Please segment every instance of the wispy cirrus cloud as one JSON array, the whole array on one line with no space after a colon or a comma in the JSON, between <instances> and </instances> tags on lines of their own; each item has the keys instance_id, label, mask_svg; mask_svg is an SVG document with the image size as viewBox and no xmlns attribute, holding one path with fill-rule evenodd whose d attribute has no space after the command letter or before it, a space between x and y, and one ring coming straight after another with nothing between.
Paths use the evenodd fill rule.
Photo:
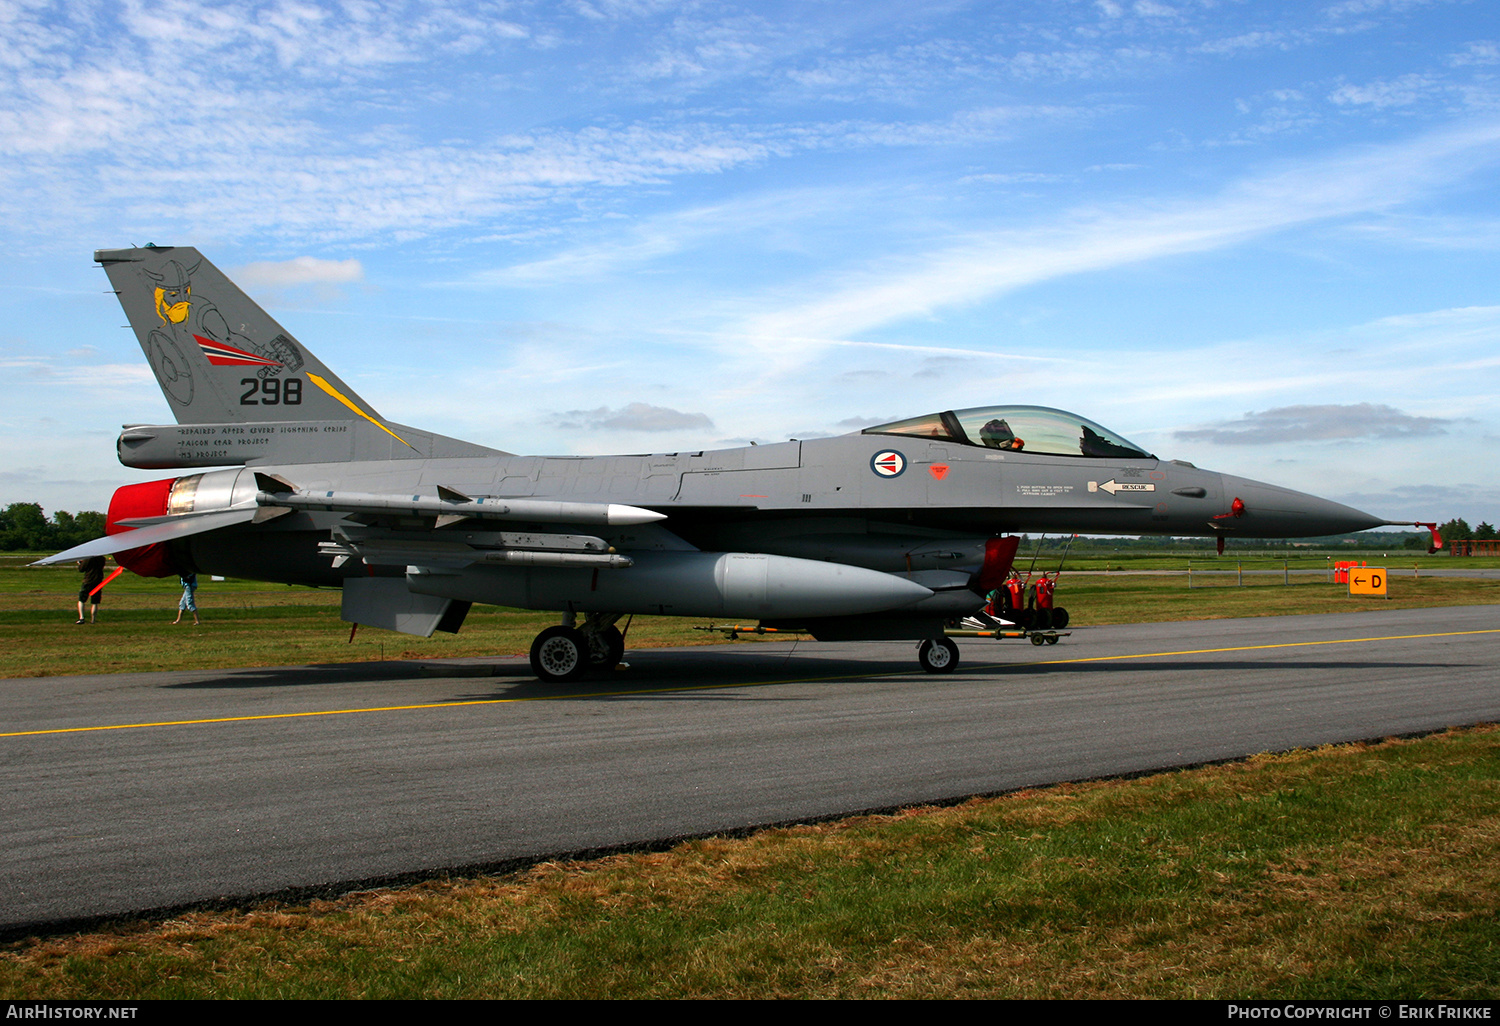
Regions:
<instances>
[{"instance_id":1,"label":"wispy cirrus cloud","mask_svg":"<svg viewBox=\"0 0 1500 1026\"><path fill-rule=\"evenodd\" d=\"M1500 121L1436 133L1392 145L1367 148L1246 178L1211 199L1127 211L1102 209L1076 211L1052 224L979 233L952 247L917 255L903 253L899 268L866 267L844 272L843 283L819 282L817 299L752 316L742 331L773 344L777 338L841 338L1047 280L1171 255L1221 248L1258 235L1323 220L1383 212L1500 161Z\"/></svg>"},{"instance_id":2,"label":"wispy cirrus cloud","mask_svg":"<svg viewBox=\"0 0 1500 1026\"><path fill-rule=\"evenodd\" d=\"M454 5L319 5L280 0L202 5L180 0L137 0L127 5L41 3L20 9L6 22L8 46L0 62L0 217L21 231L96 231L105 224L130 232L240 237L260 233L297 241L408 239L476 225L524 223L561 204L598 206L603 194L652 190L680 178L718 175L804 154L979 144L1096 120L1122 107L1090 97L995 103L992 86L998 75L1012 82L1120 80L1145 64L1172 65L1200 52L1217 19L1191 6L1141 3L1060 11L1070 34L1001 12L980 14L969 38L950 31L891 48L885 30L903 21L899 12L832 8L791 28L756 10L651 3L545 9ZM563 39L580 48L599 32L627 32L618 42L635 79L692 82L690 91L776 83L781 108L745 117L743 96L721 95L696 108L569 124L551 116L507 121L503 98L590 90L621 70L620 55L609 49L610 70L585 58L572 76L541 59ZM913 116L820 120L801 106L822 89L865 103L896 103L917 111ZM1348 85L1338 94L1347 109L1384 109L1404 95L1399 88ZM968 181L1050 181L1056 171L990 167ZM1253 11L1233 39L1268 45L1291 30L1258 24ZM480 118L454 97L466 78L487 95ZM1271 114L1246 140L1299 124L1291 114ZM1391 82L1427 82L1435 73L1426 69ZM1372 10L1360 22L1400 17L1400 12Z\"/></svg>"},{"instance_id":3,"label":"wispy cirrus cloud","mask_svg":"<svg viewBox=\"0 0 1500 1026\"><path fill-rule=\"evenodd\" d=\"M286 111L275 118L260 108L231 132L220 132L207 114L157 123L145 112L123 124L107 112L95 112L107 129L84 116L54 112L37 120L71 126L53 133L90 141L133 136L131 147L110 148L104 161L58 161L57 149L74 145L60 138L34 153L49 131L0 120L0 154L10 150L14 159L0 168L0 212L15 226L50 232L107 220L149 231L225 235L261 232L298 240L364 239L391 231L406 239L496 221L521 223L552 206L606 193L658 187L677 178L718 174L809 151L975 144L1003 137L1025 119L1086 116L1061 109L988 108L962 112L937 122L849 122L763 125L663 122L511 134L491 139L393 146L341 138ZM268 176L264 152L268 145L282 147Z\"/></svg>"}]
</instances>

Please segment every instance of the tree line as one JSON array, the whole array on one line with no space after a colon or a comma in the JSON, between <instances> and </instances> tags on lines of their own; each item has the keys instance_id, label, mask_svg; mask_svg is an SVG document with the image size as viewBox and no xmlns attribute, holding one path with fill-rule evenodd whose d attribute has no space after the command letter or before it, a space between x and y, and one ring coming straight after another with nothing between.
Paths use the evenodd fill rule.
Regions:
<instances>
[{"instance_id":1,"label":"tree line","mask_svg":"<svg viewBox=\"0 0 1500 1026\"><path fill-rule=\"evenodd\" d=\"M57 511L48 519L39 503L12 503L0 512L0 551L34 551L61 550L101 537L105 534L105 515L97 511L84 511L75 515L66 511Z\"/></svg>"},{"instance_id":2,"label":"tree line","mask_svg":"<svg viewBox=\"0 0 1500 1026\"><path fill-rule=\"evenodd\" d=\"M1468 523L1463 518L1456 518L1439 526L1439 532L1444 541L1455 540L1488 540L1497 538L1495 527L1487 522L1482 522L1475 528L1471 529Z\"/></svg>"}]
</instances>

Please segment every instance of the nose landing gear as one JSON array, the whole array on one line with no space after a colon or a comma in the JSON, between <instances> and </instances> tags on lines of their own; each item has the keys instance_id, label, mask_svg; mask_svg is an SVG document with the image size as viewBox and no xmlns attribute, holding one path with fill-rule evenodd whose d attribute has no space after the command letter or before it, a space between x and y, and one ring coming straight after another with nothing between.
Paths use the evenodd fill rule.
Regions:
<instances>
[{"instance_id":1,"label":"nose landing gear","mask_svg":"<svg viewBox=\"0 0 1500 1026\"><path fill-rule=\"evenodd\" d=\"M926 672L938 674L950 673L958 666L960 657L957 644L947 637L937 639L929 639L922 641L918 648L918 661Z\"/></svg>"}]
</instances>

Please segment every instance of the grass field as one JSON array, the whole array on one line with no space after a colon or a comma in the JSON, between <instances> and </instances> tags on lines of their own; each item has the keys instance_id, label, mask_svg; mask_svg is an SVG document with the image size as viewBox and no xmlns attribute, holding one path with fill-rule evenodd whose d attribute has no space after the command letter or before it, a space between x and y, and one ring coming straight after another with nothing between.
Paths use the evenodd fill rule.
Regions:
<instances>
[{"instance_id":1,"label":"grass field","mask_svg":"<svg viewBox=\"0 0 1500 1026\"><path fill-rule=\"evenodd\" d=\"M1500 730L1480 728L1421 739L1291 753L1137 779L1061 786L936 808L685 843L665 853L622 855L587 863L547 864L513 877L439 880L410 888L366 891L330 901L199 914L0 946L0 992L8 998L616 998L645 997L1496 998L1500 982Z\"/></svg>"},{"instance_id":2,"label":"grass field","mask_svg":"<svg viewBox=\"0 0 1500 1026\"><path fill-rule=\"evenodd\" d=\"M350 626L339 619L340 592L242 581L202 582L197 595L203 626L173 625L179 591L175 579L143 579L127 572L107 586L97 625L75 626L78 573L70 567L34 568L24 565L36 556L0 557L0 677L525 654L538 631L558 621L555 613L475 606L460 633L425 639L362 627L350 641ZM1390 599L1353 598L1319 572L1290 574L1291 586L1282 586L1280 558L1238 561L1246 572L1242 587L1235 584L1235 562L1197 560L1191 589L1186 577L1104 571L1105 567L1152 571L1186 570L1187 560L1147 557L1084 563L1064 576L1056 597L1072 614L1072 626L1469 604L1500 603L1500 580L1433 577L1391 561ZM708 622L699 618L634 617L626 641L630 647L758 642L752 635L733 642L693 628ZM1426 568L1480 568L1500 561L1413 557ZM1309 556L1299 569L1317 571L1326 560Z\"/></svg>"}]
</instances>

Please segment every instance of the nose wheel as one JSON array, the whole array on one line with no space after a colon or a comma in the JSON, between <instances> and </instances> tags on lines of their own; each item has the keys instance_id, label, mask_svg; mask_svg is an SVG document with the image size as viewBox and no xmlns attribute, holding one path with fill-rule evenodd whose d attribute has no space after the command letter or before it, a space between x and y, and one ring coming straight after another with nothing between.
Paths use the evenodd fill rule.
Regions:
<instances>
[{"instance_id":1,"label":"nose wheel","mask_svg":"<svg viewBox=\"0 0 1500 1026\"><path fill-rule=\"evenodd\" d=\"M926 672L938 674L951 673L959 664L959 651L957 645L950 639L945 637L940 639L929 639L922 642L918 649L918 661Z\"/></svg>"}]
</instances>

